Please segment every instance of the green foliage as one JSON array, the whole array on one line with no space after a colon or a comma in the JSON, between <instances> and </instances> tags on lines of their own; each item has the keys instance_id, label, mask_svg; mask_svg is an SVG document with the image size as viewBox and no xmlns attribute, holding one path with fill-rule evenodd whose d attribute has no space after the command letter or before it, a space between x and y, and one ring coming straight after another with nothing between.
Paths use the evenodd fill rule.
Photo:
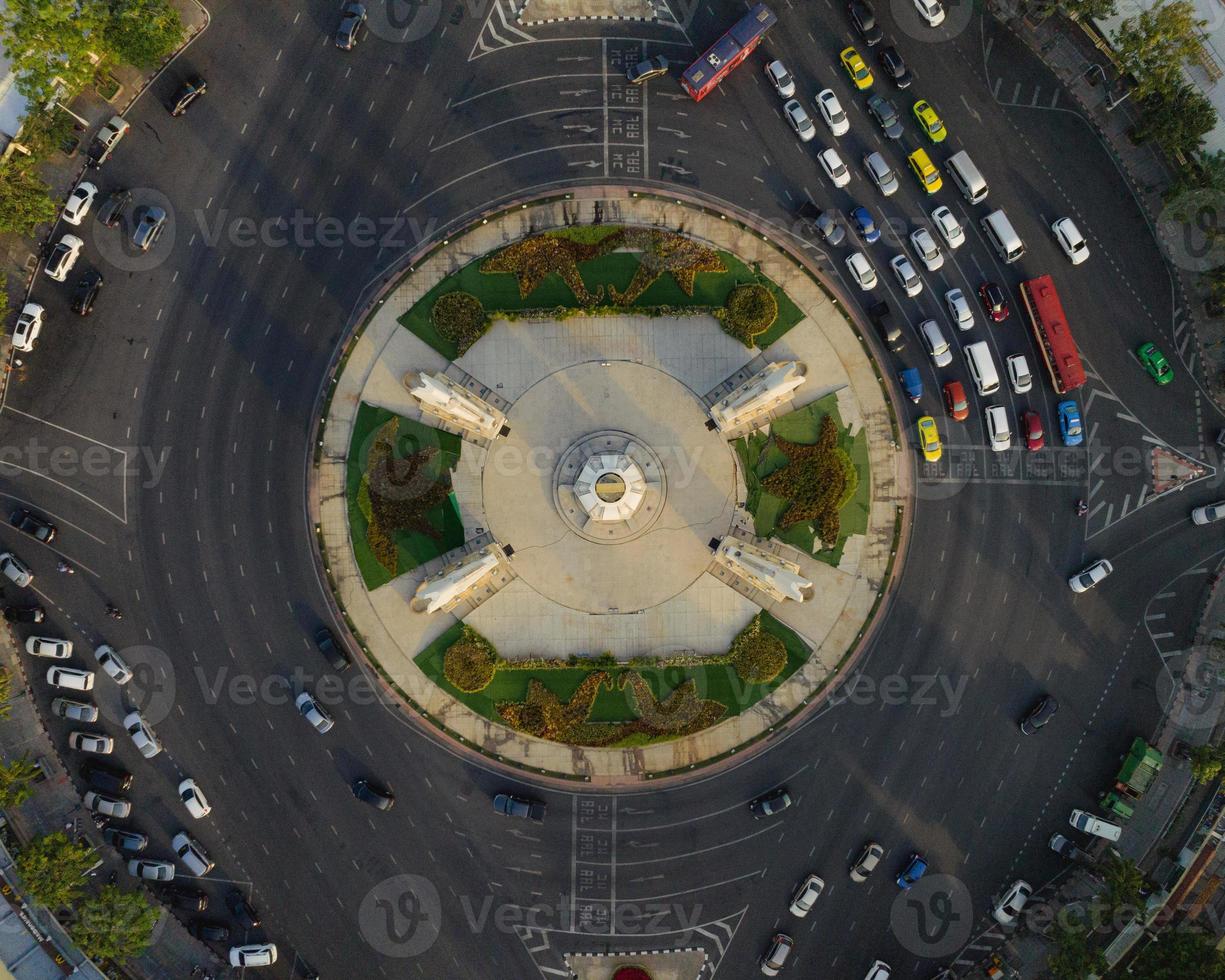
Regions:
<instances>
[{"instance_id":1,"label":"green foliage","mask_svg":"<svg viewBox=\"0 0 1225 980\"><path fill-rule=\"evenodd\" d=\"M40 224L54 220L58 207L50 198L48 185L28 166L23 164L16 156L0 165L0 233L29 234Z\"/></svg>"},{"instance_id":2,"label":"green foliage","mask_svg":"<svg viewBox=\"0 0 1225 980\"><path fill-rule=\"evenodd\" d=\"M1146 880L1134 861L1113 855L1098 866L1106 885L1104 899L1111 913L1115 914L1125 910L1138 910L1142 903L1141 893Z\"/></svg>"},{"instance_id":3,"label":"green foliage","mask_svg":"<svg viewBox=\"0 0 1225 980\"><path fill-rule=\"evenodd\" d=\"M772 438L776 448L787 457L788 463L762 480L762 489L788 503L780 518L780 524L785 527L803 522L813 522L823 543L829 548L837 540L840 530L838 504L843 498L847 477L843 462L836 453L837 429L832 416L826 415L822 420L817 442L812 445L795 444L776 435Z\"/></svg>"},{"instance_id":4,"label":"green foliage","mask_svg":"<svg viewBox=\"0 0 1225 980\"><path fill-rule=\"evenodd\" d=\"M62 80L70 95L74 95L90 82L96 69L89 56L105 23L106 8L99 0L84 0L80 4L59 0L8 0L0 9L0 25L5 53L10 59L17 89L33 104L45 105L55 93L54 79Z\"/></svg>"},{"instance_id":5,"label":"green foliage","mask_svg":"<svg viewBox=\"0 0 1225 980\"><path fill-rule=\"evenodd\" d=\"M63 110L53 109L46 111L31 111L23 121L18 142L29 151L29 156L24 159L26 164L45 160L62 147L74 134L75 120Z\"/></svg>"},{"instance_id":6,"label":"green foliage","mask_svg":"<svg viewBox=\"0 0 1225 980\"><path fill-rule=\"evenodd\" d=\"M1205 784L1212 782L1218 778L1225 767L1225 747L1208 744L1194 747L1191 751L1190 756L1193 777L1199 782Z\"/></svg>"},{"instance_id":7,"label":"green foliage","mask_svg":"<svg viewBox=\"0 0 1225 980\"><path fill-rule=\"evenodd\" d=\"M1203 145L1205 136L1216 126L1217 112L1209 100L1196 86L1180 80L1171 87L1154 93L1142 102L1142 114L1131 135L1138 142L1153 141L1158 143L1168 152L1188 157L1199 152Z\"/></svg>"},{"instance_id":8,"label":"green foliage","mask_svg":"<svg viewBox=\"0 0 1225 980\"><path fill-rule=\"evenodd\" d=\"M6 668L0 666L0 718L5 718L10 715L12 708L12 676ZM7 294L5 300L7 305Z\"/></svg>"},{"instance_id":9,"label":"green foliage","mask_svg":"<svg viewBox=\"0 0 1225 980\"><path fill-rule=\"evenodd\" d=\"M141 892L123 892L115 885L106 885L99 894L84 901L75 911L69 930L74 941L91 959L120 964L145 952L151 944L153 931L159 919L159 912Z\"/></svg>"},{"instance_id":10,"label":"green foliage","mask_svg":"<svg viewBox=\"0 0 1225 980\"><path fill-rule=\"evenodd\" d=\"M491 320L478 298L466 292L457 291L444 294L435 301L431 311L431 322L440 335L455 344L461 356L489 329Z\"/></svg>"},{"instance_id":11,"label":"green foliage","mask_svg":"<svg viewBox=\"0 0 1225 980\"><path fill-rule=\"evenodd\" d=\"M1048 959L1047 968L1053 980L1080 980L1092 974L1100 976L1105 974L1107 966L1103 953L1094 945L1091 930L1081 922L1067 923L1061 922L1056 931L1056 950Z\"/></svg>"},{"instance_id":12,"label":"green foliage","mask_svg":"<svg viewBox=\"0 0 1225 980\"><path fill-rule=\"evenodd\" d=\"M83 891L85 881L83 877L96 861L95 854L89 844L71 841L62 831L32 839L18 854L15 862L27 894L32 900L53 910L71 904Z\"/></svg>"},{"instance_id":13,"label":"green foliage","mask_svg":"<svg viewBox=\"0 0 1225 980\"><path fill-rule=\"evenodd\" d=\"M833 451L843 468L845 481L845 486L837 504L839 512L853 498L858 489L859 481L858 471L848 453L840 447L836 447Z\"/></svg>"},{"instance_id":14,"label":"green foliage","mask_svg":"<svg viewBox=\"0 0 1225 980\"><path fill-rule=\"evenodd\" d=\"M109 12L104 33L105 40L111 51L120 59L139 68L145 69L153 67L175 50L182 38L183 25L178 13L167 0L109 0Z\"/></svg>"},{"instance_id":15,"label":"green foliage","mask_svg":"<svg viewBox=\"0 0 1225 980\"><path fill-rule=\"evenodd\" d=\"M1181 926L1174 928L1168 928L1158 936L1157 941L1145 944L1143 949L1129 967L1129 975L1147 980L1225 980L1225 955L1215 947L1215 936L1189 930Z\"/></svg>"},{"instance_id":16,"label":"green foliage","mask_svg":"<svg viewBox=\"0 0 1225 980\"><path fill-rule=\"evenodd\" d=\"M1141 11L1138 16L1124 20L1116 32L1114 39L1115 52L1124 71L1134 75L1137 81L1132 97L1142 102L1155 94L1172 91L1183 83L1182 68L1185 63L1200 60L1203 56L1199 31L1208 23L1197 18L1193 0L1170 0L1160 6Z\"/></svg>"},{"instance_id":17,"label":"green foliage","mask_svg":"<svg viewBox=\"0 0 1225 980\"><path fill-rule=\"evenodd\" d=\"M1116 13L1116 0L1058 0L1051 6L1056 7L1066 15L1074 19L1083 20L1103 20L1113 17Z\"/></svg>"},{"instance_id":18,"label":"green foliage","mask_svg":"<svg viewBox=\"0 0 1225 980\"><path fill-rule=\"evenodd\" d=\"M767 683L775 678L786 665L787 659L786 647L780 638L762 629L762 616L759 612L733 641L730 651L730 661L740 678L747 683L758 684Z\"/></svg>"},{"instance_id":19,"label":"green foliage","mask_svg":"<svg viewBox=\"0 0 1225 980\"><path fill-rule=\"evenodd\" d=\"M721 326L727 333L748 347L753 347L756 338L770 328L777 318L778 304L772 292L766 286L756 283L737 285L729 293L725 308L716 314Z\"/></svg>"},{"instance_id":20,"label":"green foliage","mask_svg":"<svg viewBox=\"0 0 1225 980\"><path fill-rule=\"evenodd\" d=\"M39 767L26 755L0 764L0 809L5 809L22 804L33 794L33 782L41 773Z\"/></svg>"},{"instance_id":21,"label":"green foliage","mask_svg":"<svg viewBox=\"0 0 1225 980\"><path fill-rule=\"evenodd\" d=\"M446 680L459 690L470 693L482 690L491 682L497 669L503 664L491 643L475 630L465 625L460 636L444 653L443 669Z\"/></svg>"}]
</instances>

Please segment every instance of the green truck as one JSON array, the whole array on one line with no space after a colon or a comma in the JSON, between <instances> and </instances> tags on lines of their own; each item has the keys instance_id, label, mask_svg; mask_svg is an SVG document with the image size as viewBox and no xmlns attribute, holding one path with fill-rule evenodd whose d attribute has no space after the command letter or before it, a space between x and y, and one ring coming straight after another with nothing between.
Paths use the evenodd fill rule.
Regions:
<instances>
[{"instance_id":1,"label":"green truck","mask_svg":"<svg viewBox=\"0 0 1225 980\"><path fill-rule=\"evenodd\" d=\"M1163 763L1163 754L1142 738L1136 737L1115 779L1113 789L1105 794L1101 802L1103 807L1122 819L1129 819L1134 813L1134 801L1142 797L1160 773Z\"/></svg>"}]
</instances>

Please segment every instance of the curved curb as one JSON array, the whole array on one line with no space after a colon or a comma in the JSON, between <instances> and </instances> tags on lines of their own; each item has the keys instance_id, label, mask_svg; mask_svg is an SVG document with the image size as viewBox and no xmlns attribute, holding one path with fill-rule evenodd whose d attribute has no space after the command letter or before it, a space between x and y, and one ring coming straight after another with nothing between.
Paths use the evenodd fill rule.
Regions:
<instances>
[{"instance_id":1,"label":"curved curb","mask_svg":"<svg viewBox=\"0 0 1225 980\"><path fill-rule=\"evenodd\" d=\"M434 737L445 735L453 748L521 773L531 774L534 781L570 786L576 781L612 789L648 784L688 782L701 769L704 777L711 768L728 768L782 740L830 699L832 690L852 670L873 639L895 591L899 558L904 558L910 534L910 508L904 505L913 495L914 463L909 454L894 470L897 504L890 553L873 600L853 641L834 668L801 702L763 731L732 748L679 769L629 772L620 777L543 769L493 753L447 727L400 688L369 651L341 603L324 548L320 520L319 472L328 415L340 376L359 338L393 291L428 258L480 226L529 207L576 201L637 198L680 205L722 220L769 243L776 258L788 260L837 306L873 371L889 413L894 452L899 451L898 398L879 370L882 356L874 337L847 312L851 309L839 285L823 278L819 263L778 242L776 227L725 203L712 207L709 198L672 189L667 195L648 185L576 185L568 192L517 197L476 215L462 227L448 232L447 237L424 245L395 264L399 271L385 276L336 349L317 393L317 410L310 437L314 449L305 463L306 511L316 531L315 563L322 582L326 580L334 614L367 657L362 659L380 675L391 699L415 728ZM555 750L584 751L558 743L541 742ZM508 735L534 743L540 741L505 730ZM629 757L633 750L615 750Z\"/></svg>"}]
</instances>

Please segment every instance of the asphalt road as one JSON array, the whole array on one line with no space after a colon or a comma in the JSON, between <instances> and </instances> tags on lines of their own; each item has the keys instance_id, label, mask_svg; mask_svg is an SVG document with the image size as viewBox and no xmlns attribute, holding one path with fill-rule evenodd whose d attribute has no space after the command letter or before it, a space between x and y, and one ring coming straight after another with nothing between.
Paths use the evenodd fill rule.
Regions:
<instances>
[{"instance_id":1,"label":"asphalt road","mask_svg":"<svg viewBox=\"0 0 1225 980\"><path fill-rule=\"evenodd\" d=\"M796 936L795 975L858 977L880 956L900 975L929 972L958 954L923 944L910 919L894 920L894 875L914 849L965 884L978 925L995 893L1019 875L1041 885L1061 869L1045 842L1073 806L1092 806L1133 735L1149 733L1159 718L1163 653L1185 636L1196 600L1169 599L1172 636L1153 640L1152 602L1177 578L1190 592L1220 545L1185 519L1191 506L1220 494L1211 481L1139 508L1145 436L1197 450L1220 423L1184 368L1167 390L1150 384L1128 351L1150 338L1174 353L1175 295L1151 234L1113 163L1042 66L991 20L937 43L882 16L917 78L894 102L929 97L951 130L935 159L967 147L1029 248L1021 263L1003 268L968 221L968 241L913 301L902 297L885 268L897 235L870 249L885 293L913 326L932 315L957 349L970 336L1039 361L1019 317L959 336L944 319L942 291L1052 272L1094 376L1083 397L1090 449L1044 451L1051 465L985 453L980 401L964 427L943 418L937 387L963 368L934 369L911 329L904 362L924 371L925 403L958 465L921 471L907 566L854 689L739 767L675 788L616 794L537 791L551 808L544 827L516 828L492 814L488 796L520 781L474 766L379 702L351 669L332 708L338 727L322 739L293 710L292 692L332 684L310 636L326 615L304 503L304 459L323 369L366 295L406 252L511 195L572 182L631 180L686 189L751 210L792 236L794 209L806 198L844 211L858 201L906 232L934 208L905 169L905 154L921 143L912 119L900 145L886 145L836 63L852 32L840 8L783 6L765 50L787 61L805 98L831 85L854 120L838 147L857 174L845 192L828 186L812 158L828 134L802 146L786 126L757 54L705 102L693 104L670 79L632 90L617 75L644 51L686 63L736 16L739 4L704 3L683 26L562 24L519 36L500 6L421 7L398 43L381 27L348 55L330 46L336 4L213 4L211 27L129 112L134 131L99 175L103 189L132 187L138 202L170 201L175 224L147 257L121 247L118 231L88 225L86 259L108 277L95 315L80 321L67 310L67 289L40 276L33 297L48 306L49 326L10 384L0 418L5 494L53 516L77 576L56 576L54 554L4 529L0 537L34 565L51 632L77 640L79 665L103 637L140 668L141 698L168 750L144 762L119 731L120 692L102 678L96 691L121 762L136 773L134 825L151 833L150 857L169 854L169 837L187 823L219 865L205 886L220 917L227 880L250 892L283 956L272 976L311 965L323 975L523 976L560 968L564 950L703 945L724 977L747 977L773 929ZM1095 248L1088 264L1072 269L1044 227L1071 213ZM158 103L191 71L207 77L210 91L184 118L172 120ZM900 193L883 200L856 166L869 149L880 149L899 172ZM1021 738L1015 721L1043 691L1058 694L1062 711L1038 738ZM801 923L785 912L791 888L810 871L829 883L816 911ZM1065 577L1099 555L1116 561L1116 574L1094 593L1073 598ZM390 782L400 801L384 814L354 801L347 784L369 774ZM785 782L798 805L772 823L752 821L744 803ZM1053 434L1055 398L1043 378L1028 395L1000 394L1011 415L1032 406ZM868 838L887 847L884 865L865 886L852 885L844 871ZM215 811L192 822L173 795L183 773L199 779ZM1073 499L1092 495L1093 521L1073 517ZM104 625L105 601L124 608L124 622ZM950 186L935 199L969 215ZM839 277L845 248L824 259Z\"/></svg>"}]
</instances>

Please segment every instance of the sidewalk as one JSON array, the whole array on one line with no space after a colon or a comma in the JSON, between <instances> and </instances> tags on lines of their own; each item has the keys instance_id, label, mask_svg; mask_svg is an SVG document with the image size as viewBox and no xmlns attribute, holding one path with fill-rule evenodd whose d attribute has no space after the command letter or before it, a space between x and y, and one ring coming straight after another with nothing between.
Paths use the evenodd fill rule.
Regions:
<instances>
[{"instance_id":1,"label":"sidewalk","mask_svg":"<svg viewBox=\"0 0 1225 980\"><path fill-rule=\"evenodd\" d=\"M56 751L30 696L23 664L9 629L0 630L0 664L11 674L13 695L9 717L0 719L0 753L6 761L26 754L42 767L48 778L37 784L29 801L4 813L15 839L22 843L42 834L69 830L88 839L104 863L93 880L100 885L112 871L118 871L118 884L126 889L135 887L117 851L103 843ZM221 964L209 949L189 935L183 925L164 908L149 951L128 963L125 972L131 976L162 980L169 977L188 977L194 965ZM27 905L32 919L71 963L81 964L82 975L100 978L104 975L78 952L47 910ZM9 852L0 845L0 874L21 893L15 874L8 870ZM0 936L0 955L5 955L13 946L10 940ZM9 969L19 978L30 974L21 973L6 959ZM8 925L0 921L0 935Z\"/></svg>"}]
</instances>

